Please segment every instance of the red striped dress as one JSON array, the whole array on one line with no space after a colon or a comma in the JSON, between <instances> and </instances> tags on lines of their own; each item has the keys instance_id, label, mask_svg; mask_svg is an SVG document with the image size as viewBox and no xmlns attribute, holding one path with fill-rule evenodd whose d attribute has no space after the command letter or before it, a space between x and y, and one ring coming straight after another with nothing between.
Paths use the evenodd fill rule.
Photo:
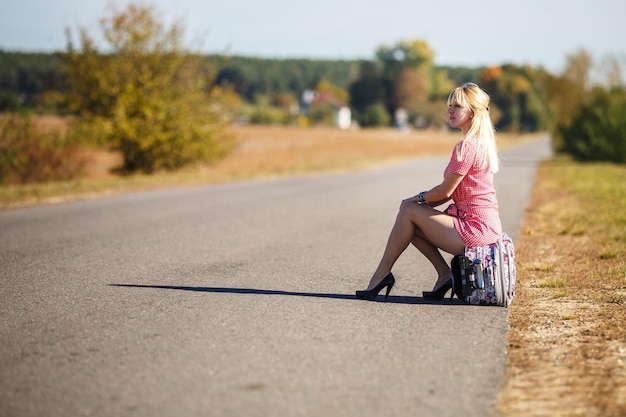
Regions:
<instances>
[{"instance_id":1,"label":"red striped dress","mask_svg":"<svg viewBox=\"0 0 626 417\"><path fill-rule=\"evenodd\" d=\"M495 243L502 234L502 229L495 189L493 182L494 176L486 166L486 161L477 160L477 138L469 137L456 144L449 163L444 172L444 176L450 171L464 176L462 180L451 196L453 201L444 212L454 217L454 225L460 236L467 246L480 246Z\"/></svg>"}]
</instances>

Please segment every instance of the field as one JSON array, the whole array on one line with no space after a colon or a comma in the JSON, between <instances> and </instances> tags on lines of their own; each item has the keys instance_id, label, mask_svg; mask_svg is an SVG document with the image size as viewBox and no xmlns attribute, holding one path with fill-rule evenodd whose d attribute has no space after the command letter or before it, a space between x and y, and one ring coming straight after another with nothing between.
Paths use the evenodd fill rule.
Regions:
<instances>
[{"instance_id":1,"label":"field","mask_svg":"<svg viewBox=\"0 0 626 417\"><path fill-rule=\"evenodd\" d=\"M21 186L10 186L0 187L0 208L5 208L58 202L133 191L189 185L198 185L257 178L266 178L363 168L378 164L429 155L449 155L454 144L460 139L458 134L447 132L402 132L390 129L349 131L326 128L303 129L283 127L244 126L231 128L237 146L229 156L212 167L191 167L175 173L158 173L154 175L135 175L121 178L110 173L111 169L121 164L121 156L112 152L92 151L84 157L89 161L84 177L78 180ZM64 129L65 120L46 116L38 121L43 130ZM525 137L502 135L500 139L501 146L505 147L529 138Z\"/></svg>"},{"instance_id":2,"label":"field","mask_svg":"<svg viewBox=\"0 0 626 417\"><path fill-rule=\"evenodd\" d=\"M516 245L518 276L517 295L510 312L510 330L508 336L508 371L498 407L503 416L626 416L626 206L626 167L604 164L578 164L565 160L546 161L540 168L525 221ZM460 134L445 132L401 132L392 130L339 131L334 129L302 129L247 126L232 128L238 147L225 159L213 167L194 167L175 173L161 173L151 176L118 177L108 172L120 162L120 155L102 151L92 152L86 176L76 181L25 186L0 187L0 207L5 208L95 197L103 195L149 189L207 184L263 177L268 178L364 168L427 155L448 155ZM504 148L534 137L499 135L500 146Z\"/></svg>"}]
</instances>

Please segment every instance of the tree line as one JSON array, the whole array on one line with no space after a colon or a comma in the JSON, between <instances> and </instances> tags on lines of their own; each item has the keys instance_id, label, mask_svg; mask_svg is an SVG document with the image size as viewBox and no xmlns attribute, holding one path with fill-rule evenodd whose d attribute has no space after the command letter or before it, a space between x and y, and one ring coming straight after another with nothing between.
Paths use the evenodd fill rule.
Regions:
<instances>
[{"instance_id":1,"label":"tree line","mask_svg":"<svg viewBox=\"0 0 626 417\"><path fill-rule=\"evenodd\" d=\"M533 68L508 65L496 68L479 68L435 66L430 56L419 66L410 58L398 59L400 50L408 54L411 48L401 43L390 50L380 50L376 60L343 60L277 59L237 56L209 55L201 56L201 73L210 74L213 85L228 87L241 99L243 114L269 123L289 124L290 120L287 114L294 105L300 105L303 92L307 90L327 90L339 99L344 99L354 112L355 118L363 127L392 125L394 112L399 106L407 109L416 127L445 125L445 113L441 106L450 90L463 82L476 82L488 90L497 108L498 129L508 131L535 131L548 129L550 122L549 99L544 92L547 73ZM0 50L0 112L32 111L63 114L69 111L59 98L67 93L68 84L63 52L47 53L26 53ZM275 109L276 119L255 117L255 113L271 111ZM312 122L323 122L323 117Z\"/></svg>"},{"instance_id":2,"label":"tree line","mask_svg":"<svg viewBox=\"0 0 626 417\"><path fill-rule=\"evenodd\" d=\"M544 92L547 73L539 69L506 65L496 68L476 68L436 66L430 62L424 63L432 68L418 69L410 59L388 59L398 55L397 51L403 49L403 45L377 60L344 60L276 59L236 56L202 55L203 72L212 74L214 84L230 87L247 106L280 108L300 103L303 91L320 89L324 84L335 87L334 95L344 97L363 126L380 126L392 123L394 110L398 107L406 107L415 122L420 119L422 125L441 124L445 114L441 115L441 103L452 88L464 82L477 82L489 91L498 109L500 130L525 131L545 130L550 125L549 99ZM67 112L57 98L66 92L67 84L63 64L63 53L25 53L0 50L0 112L11 112L25 110L56 113ZM378 120L370 114L378 110L388 114Z\"/></svg>"}]
</instances>

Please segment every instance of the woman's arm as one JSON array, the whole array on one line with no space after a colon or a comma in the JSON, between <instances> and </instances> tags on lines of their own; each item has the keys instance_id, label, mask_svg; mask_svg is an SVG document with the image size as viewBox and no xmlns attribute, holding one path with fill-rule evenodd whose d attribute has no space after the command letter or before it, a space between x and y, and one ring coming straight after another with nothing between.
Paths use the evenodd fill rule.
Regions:
<instances>
[{"instance_id":1,"label":"woman's arm","mask_svg":"<svg viewBox=\"0 0 626 417\"><path fill-rule=\"evenodd\" d=\"M423 197L426 204L435 207L449 201L454 191L458 186L464 177L465 176L452 172L447 172L442 183L423 193ZM419 194L403 201L412 202L419 203Z\"/></svg>"}]
</instances>

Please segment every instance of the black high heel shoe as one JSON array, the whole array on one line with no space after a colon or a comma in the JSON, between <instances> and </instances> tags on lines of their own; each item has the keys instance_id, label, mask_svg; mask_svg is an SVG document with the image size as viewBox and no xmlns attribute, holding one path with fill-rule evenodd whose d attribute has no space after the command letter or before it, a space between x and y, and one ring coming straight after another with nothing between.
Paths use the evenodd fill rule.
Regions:
<instances>
[{"instance_id":1,"label":"black high heel shoe","mask_svg":"<svg viewBox=\"0 0 626 417\"><path fill-rule=\"evenodd\" d=\"M452 288L452 278L451 278L435 290L431 291L423 291L423 298L427 300L442 300L447 292ZM453 290L451 298L455 295Z\"/></svg>"},{"instance_id":2,"label":"black high heel shoe","mask_svg":"<svg viewBox=\"0 0 626 417\"><path fill-rule=\"evenodd\" d=\"M379 292L384 288L387 287L385 297L386 301L391 290L395 283L395 279L391 272L377 285L377 286L370 290L356 291L356 297L364 300L375 301Z\"/></svg>"}]
</instances>

